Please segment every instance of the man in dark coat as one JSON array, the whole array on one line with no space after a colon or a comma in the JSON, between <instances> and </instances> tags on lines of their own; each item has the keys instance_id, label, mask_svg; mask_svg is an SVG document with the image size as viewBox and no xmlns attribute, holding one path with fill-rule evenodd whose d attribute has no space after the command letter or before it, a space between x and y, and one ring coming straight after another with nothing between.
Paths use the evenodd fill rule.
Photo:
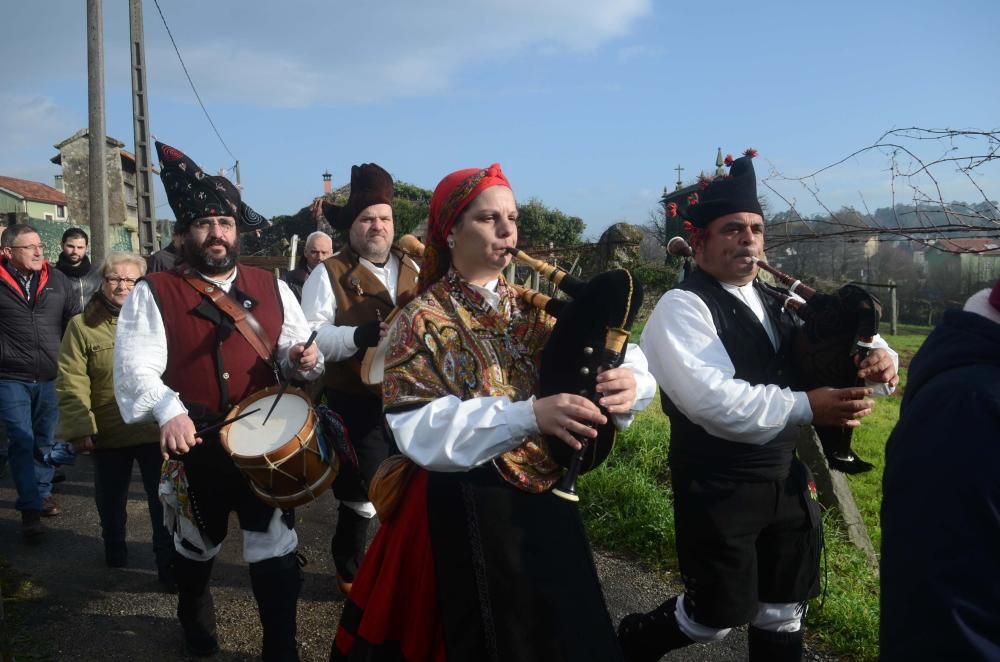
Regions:
<instances>
[{"instance_id":1,"label":"man in dark coat","mask_svg":"<svg viewBox=\"0 0 1000 662\"><path fill-rule=\"evenodd\" d=\"M306 280L315 267L333 255L333 247L332 238L324 232L316 231L307 236L305 241L303 255L297 268L287 273L285 279L289 286L300 302L302 297L302 289Z\"/></svg>"},{"instance_id":2,"label":"man in dark coat","mask_svg":"<svg viewBox=\"0 0 1000 662\"><path fill-rule=\"evenodd\" d=\"M887 444L883 482L881 580L881 655L883 660L1000 660L1000 421L1000 282L991 290L983 290L968 300L963 311L947 311L941 323L928 337L911 362L900 418Z\"/></svg>"},{"instance_id":3,"label":"man in dark coat","mask_svg":"<svg viewBox=\"0 0 1000 662\"><path fill-rule=\"evenodd\" d=\"M92 266L87 254L89 238L86 232L80 228L70 228L63 233L61 241L61 251L55 267L65 275L69 280L74 296L78 299L81 310L86 304L99 285L91 276Z\"/></svg>"},{"instance_id":4,"label":"man in dark coat","mask_svg":"<svg viewBox=\"0 0 1000 662\"><path fill-rule=\"evenodd\" d=\"M183 241L183 235L177 229L176 223L172 233L172 242L147 258L147 273L149 274L164 271L168 271L174 268L177 258L178 253Z\"/></svg>"},{"instance_id":5,"label":"man in dark coat","mask_svg":"<svg viewBox=\"0 0 1000 662\"><path fill-rule=\"evenodd\" d=\"M65 276L45 261L44 246L36 229L29 225L13 225L3 233L0 263L0 427L6 428L10 469L18 496L14 507L21 512L23 535L31 539L45 532L40 517L59 515L60 509L50 493L54 470L43 459L52 446L58 412L55 388L57 361L62 334L71 318L82 310Z\"/></svg>"}]
</instances>

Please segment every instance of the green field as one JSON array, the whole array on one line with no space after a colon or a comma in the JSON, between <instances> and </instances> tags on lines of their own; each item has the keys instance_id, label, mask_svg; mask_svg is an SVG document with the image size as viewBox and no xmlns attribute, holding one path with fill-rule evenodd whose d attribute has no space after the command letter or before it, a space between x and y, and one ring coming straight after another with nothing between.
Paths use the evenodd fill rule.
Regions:
<instances>
[{"instance_id":1,"label":"green field","mask_svg":"<svg viewBox=\"0 0 1000 662\"><path fill-rule=\"evenodd\" d=\"M581 505L591 540L597 547L637 557L653 568L667 571L675 568L672 507L667 460L669 444L669 422L660 410L658 398L618 439L613 455L603 467L581 478ZM878 660L878 581L876 569L870 567L864 555L847 541L835 511L825 515L826 575L824 596L812 603L808 618L808 637L834 652L860 660ZM860 456L877 467L871 472L849 478L855 497L877 551L881 538L880 519L881 485L885 443L899 415L899 408L909 362L930 331L928 327L900 325L898 336L885 335L887 342L901 355L900 387L893 396L878 400L874 412L855 433L853 447Z\"/></svg>"}]
</instances>

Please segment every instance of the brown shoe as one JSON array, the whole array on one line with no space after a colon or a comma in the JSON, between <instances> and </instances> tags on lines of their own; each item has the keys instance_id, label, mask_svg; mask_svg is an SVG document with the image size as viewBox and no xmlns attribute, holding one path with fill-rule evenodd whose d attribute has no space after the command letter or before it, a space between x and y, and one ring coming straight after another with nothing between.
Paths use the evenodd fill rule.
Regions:
<instances>
[{"instance_id":1,"label":"brown shoe","mask_svg":"<svg viewBox=\"0 0 1000 662\"><path fill-rule=\"evenodd\" d=\"M25 539L32 539L44 534L46 530L41 521L41 512L36 510L26 510L21 512L22 520L21 530Z\"/></svg>"},{"instance_id":2,"label":"brown shoe","mask_svg":"<svg viewBox=\"0 0 1000 662\"><path fill-rule=\"evenodd\" d=\"M41 513L41 515L45 517L54 517L61 514L61 510L54 497L51 496L44 498Z\"/></svg>"}]
</instances>

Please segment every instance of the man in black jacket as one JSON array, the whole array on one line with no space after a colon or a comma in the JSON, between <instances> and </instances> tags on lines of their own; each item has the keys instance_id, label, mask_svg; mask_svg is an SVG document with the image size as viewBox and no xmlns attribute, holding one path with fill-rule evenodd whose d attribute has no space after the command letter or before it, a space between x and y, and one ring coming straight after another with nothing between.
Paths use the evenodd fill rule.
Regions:
<instances>
[{"instance_id":1,"label":"man in black jacket","mask_svg":"<svg viewBox=\"0 0 1000 662\"><path fill-rule=\"evenodd\" d=\"M79 302L72 294L69 282L61 272L52 268L43 256L44 248L37 230L29 225L15 225L8 228L0 241L0 345L0 422L7 432L10 471L18 494L15 506L22 514L22 533L30 539L44 532L40 517L58 515L59 509L51 494L52 469L41 460L53 444L53 436L57 420L57 403L55 389L58 353L62 334L70 318L82 311Z\"/></svg>"},{"instance_id":2,"label":"man in black jacket","mask_svg":"<svg viewBox=\"0 0 1000 662\"><path fill-rule=\"evenodd\" d=\"M93 281L91 276L92 266L87 253L89 238L86 232L80 228L70 228L63 233L61 241L61 251L55 267L68 278L72 293L79 301L81 309L87 303L99 284Z\"/></svg>"},{"instance_id":3,"label":"man in black jacket","mask_svg":"<svg viewBox=\"0 0 1000 662\"><path fill-rule=\"evenodd\" d=\"M171 243L151 255L147 259L147 274L165 271L169 271L173 269L175 265L179 251L183 242L183 234L177 231L177 226L174 225Z\"/></svg>"},{"instance_id":4,"label":"man in black jacket","mask_svg":"<svg viewBox=\"0 0 1000 662\"><path fill-rule=\"evenodd\" d=\"M323 231L315 231L306 238L304 245L303 257L300 261L298 267L285 275L285 281L301 303L302 289L306 280L315 267L333 255L333 247L332 238Z\"/></svg>"},{"instance_id":5,"label":"man in black jacket","mask_svg":"<svg viewBox=\"0 0 1000 662\"><path fill-rule=\"evenodd\" d=\"M912 359L898 423L888 441L883 479L880 648L882 660L1000 660L1000 480L1000 314L1000 283L971 297L962 311L947 311L941 324L935 328Z\"/></svg>"}]
</instances>

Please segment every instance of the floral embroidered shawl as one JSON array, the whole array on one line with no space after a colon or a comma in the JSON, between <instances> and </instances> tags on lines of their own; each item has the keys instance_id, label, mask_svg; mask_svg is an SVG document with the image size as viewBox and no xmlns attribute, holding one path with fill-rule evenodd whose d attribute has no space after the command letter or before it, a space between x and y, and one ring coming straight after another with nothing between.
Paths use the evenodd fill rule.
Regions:
<instances>
[{"instance_id":1,"label":"floral embroidered shawl","mask_svg":"<svg viewBox=\"0 0 1000 662\"><path fill-rule=\"evenodd\" d=\"M499 304L495 312L478 292L452 270L401 311L391 328L383 382L383 399L386 412L424 405L440 397L454 395L463 400L479 397L506 396L513 401L526 400L537 392L540 356L555 319L522 301L501 276L498 286ZM561 473L561 469L551 458L541 434L525 438L518 447L494 458L492 463L507 482L525 491L537 493L550 489Z\"/></svg>"}]
</instances>

